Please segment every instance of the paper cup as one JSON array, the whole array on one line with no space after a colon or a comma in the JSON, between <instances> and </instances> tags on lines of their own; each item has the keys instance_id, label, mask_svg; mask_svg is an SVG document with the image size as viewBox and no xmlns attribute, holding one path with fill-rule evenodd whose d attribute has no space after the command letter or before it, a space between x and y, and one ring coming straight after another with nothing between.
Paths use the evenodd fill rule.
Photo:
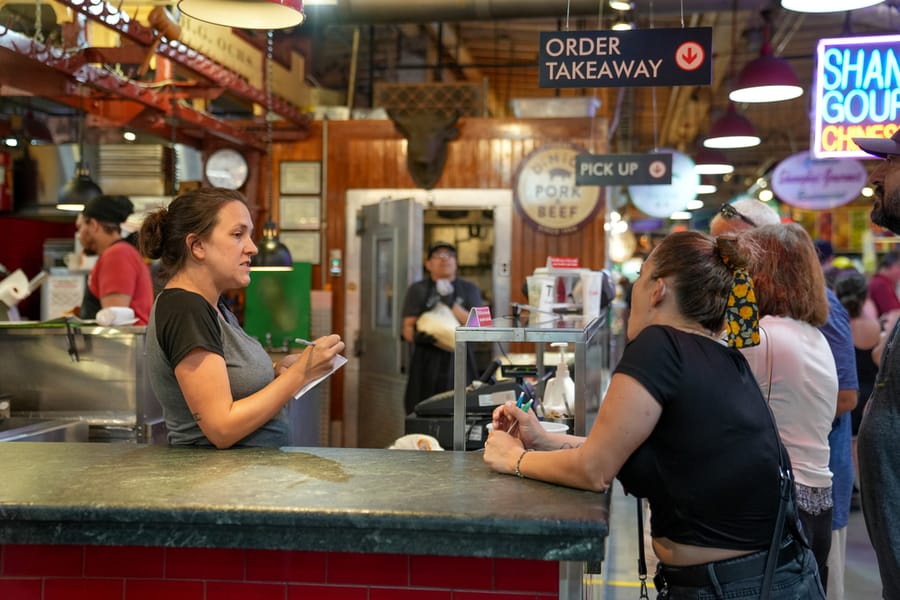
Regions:
<instances>
[{"instance_id":1,"label":"paper cup","mask_svg":"<svg viewBox=\"0 0 900 600\"><path fill-rule=\"evenodd\" d=\"M564 423L560 423L549 421L541 421L542 427L547 431L551 433L565 433L569 430L569 426ZM493 430L493 423L488 423L485 427L489 435Z\"/></svg>"},{"instance_id":2,"label":"paper cup","mask_svg":"<svg viewBox=\"0 0 900 600\"><path fill-rule=\"evenodd\" d=\"M546 431L550 433L564 433L568 432L569 428L568 424L544 420L546 421L541 421L541 424Z\"/></svg>"}]
</instances>

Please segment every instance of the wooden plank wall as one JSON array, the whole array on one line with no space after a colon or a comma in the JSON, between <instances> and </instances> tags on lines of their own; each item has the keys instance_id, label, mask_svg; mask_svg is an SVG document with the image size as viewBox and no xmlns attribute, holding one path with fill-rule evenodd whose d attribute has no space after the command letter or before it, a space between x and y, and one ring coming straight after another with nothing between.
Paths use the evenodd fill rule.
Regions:
<instances>
[{"instance_id":1,"label":"wooden plank wall","mask_svg":"<svg viewBox=\"0 0 900 600\"><path fill-rule=\"evenodd\" d=\"M313 289L331 289L333 293L334 331L344 334L344 278L327 276L327 248L345 248L345 198L347 189L416 188L406 169L405 141L395 129L391 121L382 120L313 122L309 137L302 141L276 144L273 150L275 186L278 190L278 164L282 161L319 161L327 154L323 163L324 241L323 263L313 268ZM514 188L516 171L523 158L534 149L548 143L571 142L597 154L607 152L606 122L587 119L496 119L464 118L457 121L458 137L449 143L447 161L436 188ZM597 218L579 231L559 236L537 232L513 209L512 229L511 302L526 302L520 286L534 269L545 264L548 256L579 256L583 266L593 269L603 268L605 258L604 211L598 211ZM342 420L343 382L339 371L331 382L331 420Z\"/></svg>"}]
</instances>

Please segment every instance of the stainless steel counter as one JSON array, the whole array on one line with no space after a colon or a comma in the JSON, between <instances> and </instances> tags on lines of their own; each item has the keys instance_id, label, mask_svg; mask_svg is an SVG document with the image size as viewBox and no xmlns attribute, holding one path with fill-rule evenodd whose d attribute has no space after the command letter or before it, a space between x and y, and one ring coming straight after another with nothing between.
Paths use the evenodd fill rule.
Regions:
<instances>
[{"instance_id":1,"label":"stainless steel counter","mask_svg":"<svg viewBox=\"0 0 900 600\"><path fill-rule=\"evenodd\" d=\"M0 442L26 441L39 442L87 442L89 437L89 427L87 423L79 421L60 419L36 419L20 417L12 417L5 419L0 419Z\"/></svg>"},{"instance_id":2,"label":"stainless steel counter","mask_svg":"<svg viewBox=\"0 0 900 600\"><path fill-rule=\"evenodd\" d=\"M92 439L124 439L144 442L155 441L164 431L161 409L149 385L144 368L145 327L101 327L94 324L80 324L76 321L57 320L43 323L11 323L0 325L0 393L9 394L12 416L42 419L80 420L88 424Z\"/></svg>"}]
</instances>

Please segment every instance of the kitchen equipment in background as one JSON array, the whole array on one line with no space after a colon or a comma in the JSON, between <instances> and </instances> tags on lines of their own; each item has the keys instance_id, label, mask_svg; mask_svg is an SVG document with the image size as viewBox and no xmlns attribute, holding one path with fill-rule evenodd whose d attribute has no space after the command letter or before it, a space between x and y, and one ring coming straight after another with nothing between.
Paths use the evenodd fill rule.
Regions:
<instances>
[{"instance_id":1,"label":"kitchen equipment in background","mask_svg":"<svg viewBox=\"0 0 900 600\"><path fill-rule=\"evenodd\" d=\"M76 323L68 327L60 320L53 322L0 325L0 354L5 358L0 363L0 385L16 393L10 416L34 419L79 421L89 427L89 441L114 441L165 442L165 429L161 408L149 384L144 367L145 327L107 328ZM77 353L78 361L70 359L70 351Z\"/></svg>"}]
</instances>

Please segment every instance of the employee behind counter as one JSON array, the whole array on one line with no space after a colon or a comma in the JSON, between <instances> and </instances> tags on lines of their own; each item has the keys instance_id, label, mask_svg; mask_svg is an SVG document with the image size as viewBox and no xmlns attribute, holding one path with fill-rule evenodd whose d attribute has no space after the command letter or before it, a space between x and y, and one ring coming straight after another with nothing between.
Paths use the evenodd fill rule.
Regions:
<instances>
[{"instance_id":1,"label":"employee behind counter","mask_svg":"<svg viewBox=\"0 0 900 600\"><path fill-rule=\"evenodd\" d=\"M159 260L166 285L154 302L147 331L147 373L154 392L162 405L171 445L227 448L233 446L259 446L280 447L288 444L289 434L284 408L298 389L329 372L335 356L345 348L338 334L321 337L301 354L291 354L273 366L261 344L245 332L221 299L223 292L246 287L250 281L251 258L259 251L252 240L253 224L244 196L240 192L215 188L202 188L179 195L169 206L148 214L142 225L139 240L144 256Z\"/></svg>"},{"instance_id":2,"label":"employee behind counter","mask_svg":"<svg viewBox=\"0 0 900 600\"><path fill-rule=\"evenodd\" d=\"M440 303L449 307L459 324L464 324L470 309L484 304L479 288L471 282L456 277L458 266L456 248L448 242L436 242L430 246L425 264L429 276L413 284L408 288L403 307L402 338L412 345L408 379L405 397L405 414L412 413L419 402L435 394L453 389L454 383L454 353L437 346L435 337L417 329L417 323L423 314L434 309ZM476 372L473 356L470 352L467 362L467 384L473 380Z\"/></svg>"},{"instance_id":3,"label":"employee behind counter","mask_svg":"<svg viewBox=\"0 0 900 600\"><path fill-rule=\"evenodd\" d=\"M149 268L133 245L122 238L121 226L133 211L133 205L129 198L119 195L102 195L88 201L76 221L78 239L86 255L97 255L98 259L90 273L78 316L83 319L95 319L99 310L114 307L128 307L133 310L137 325L147 325L153 298L153 287Z\"/></svg>"}]
</instances>

